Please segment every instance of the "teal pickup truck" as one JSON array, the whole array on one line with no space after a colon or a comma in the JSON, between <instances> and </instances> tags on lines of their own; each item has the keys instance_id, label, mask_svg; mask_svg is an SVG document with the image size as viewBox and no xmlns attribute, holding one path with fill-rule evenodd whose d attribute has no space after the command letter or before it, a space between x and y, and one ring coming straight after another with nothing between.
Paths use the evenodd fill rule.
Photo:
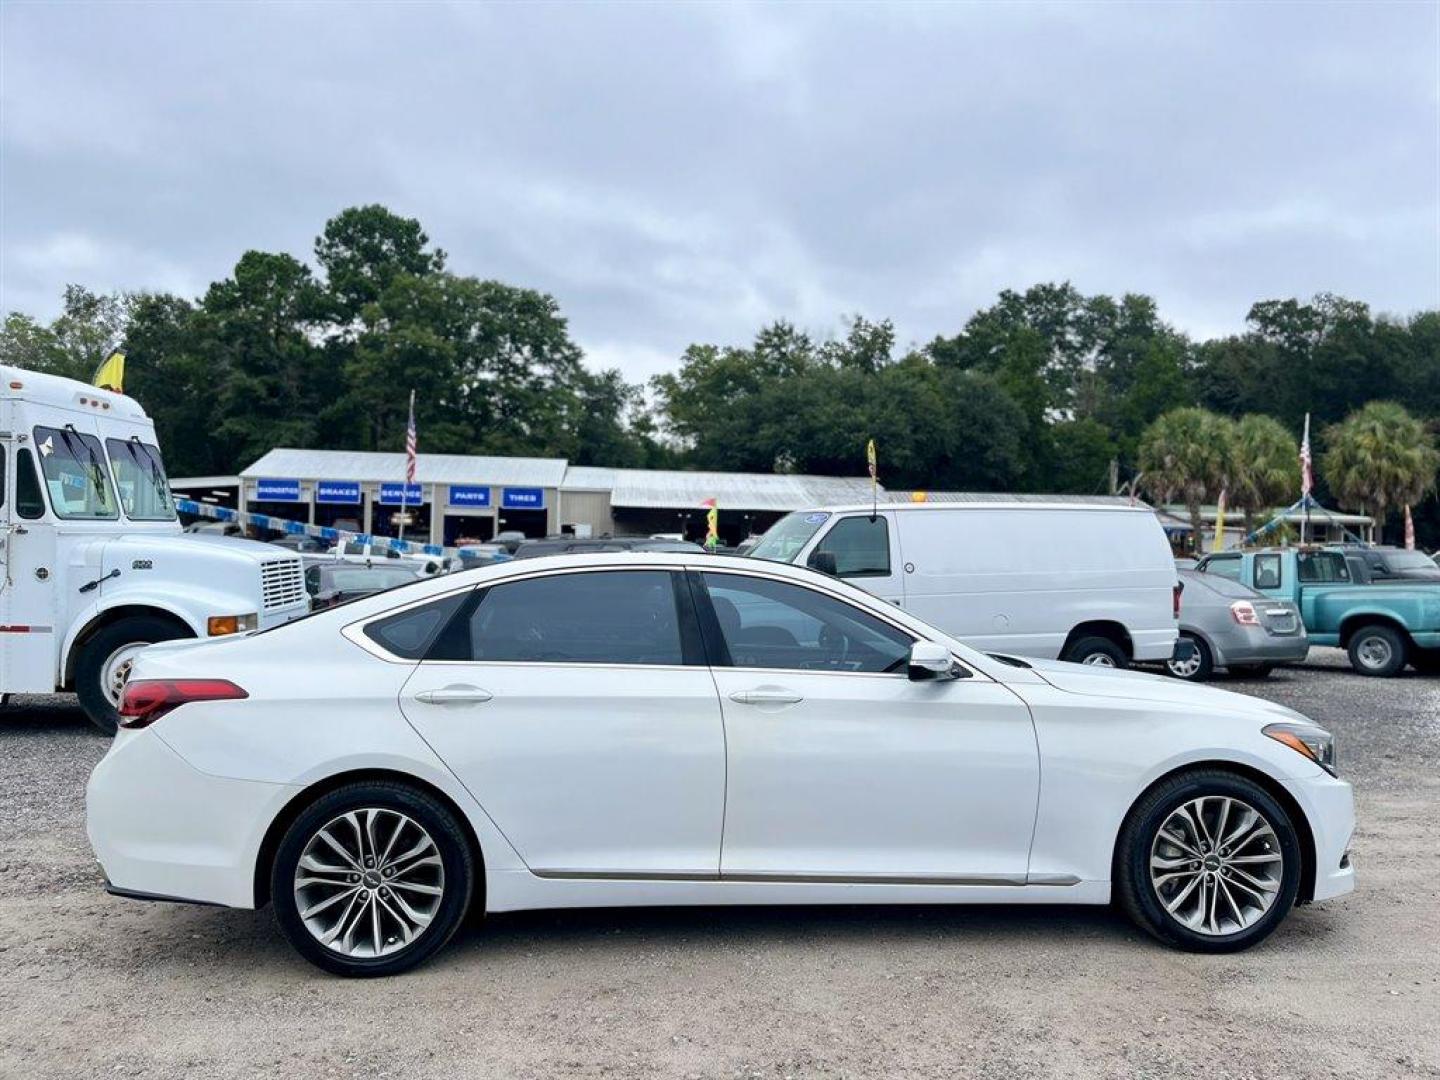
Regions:
<instances>
[{"instance_id":1,"label":"teal pickup truck","mask_svg":"<svg viewBox=\"0 0 1440 1080\"><path fill-rule=\"evenodd\" d=\"M1353 582L1343 553L1299 548L1281 548L1239 552L1222 552L1205 557L1196 568L1202 572L1227 577L1269 596L1294 602L1298 607L1312 645L1338 646L1347 650L1352 668L1363 675L1394 676L1408 664L1424 674L1440 673L1440 582L1361 584Z\"/></svg>"}]
</instances>

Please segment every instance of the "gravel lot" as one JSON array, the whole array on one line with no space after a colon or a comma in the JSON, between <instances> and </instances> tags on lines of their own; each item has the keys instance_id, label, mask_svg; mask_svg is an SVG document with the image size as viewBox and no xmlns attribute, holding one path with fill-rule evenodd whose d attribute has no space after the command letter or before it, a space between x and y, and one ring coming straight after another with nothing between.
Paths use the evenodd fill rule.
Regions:
<instances>
[{"instance_id":1,"label":"gravel lot","mask_svg":"<svg viewBox=\"0 0 1440 1080\"><path fill-rule=\"evenodd\" d=\"M346 982L318 973L289 951L268 914L132 902L106 896L83 832L83 784L105 747L69 698L22 699L0 714L0 973L0 1077L547 1077L551 1076L732 1077L951 1075L985 1077L1440 1077L1440 679L1365 680L1344 669L1340 653L1318 649L1310 665L1228 687L1284 702L1329 725L1339 736L1342 770L1356 784L1360 823L1355 843L1360 889L1341 901L1297 911L1266 944L1238 957L1200 957L1165 951L1106 910L957 908L699 910L559 913L498 917L464 934L438 961L411 975L383 982Z\"/></svg>"}]
</instances>

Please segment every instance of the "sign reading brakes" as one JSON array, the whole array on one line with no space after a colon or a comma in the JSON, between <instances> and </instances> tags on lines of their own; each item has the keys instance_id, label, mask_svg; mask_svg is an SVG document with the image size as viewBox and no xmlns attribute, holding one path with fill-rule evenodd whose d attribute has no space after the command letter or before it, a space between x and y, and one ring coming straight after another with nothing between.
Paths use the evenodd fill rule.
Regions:
<instances>
[{"instance_id":1,"label":"sign reading brakes","mask_svg":"<svg viewBox=\"0 0 1440 1080\"><path fill-rule=\"evenodd\" d=\"M256 483L256 500L263 502L300 502L300 484L299 479L258 479Z\"/></svg>"},{"instance_id":2,"label":"sign reading brakes","mask_svg":"<svg viewBox=\"0 0 1440 1080\"><path fill-rule=\"evenodd\" d=\"M544 492L542 488L504 488L502 492L502 507L506 509L545 509L545 503Z\"/></svg>"},{"instance_id":3,"label":"sign reading brakes","mask_svg":"<svg viewBox=\"0 0 1440 1080\"><path fill-rule=\"evenodd\" d=\"M316 486L315 501L322 504L346 504L350 505L359 504L361 500L361 488L358 482L319 481Z\"/></svg>"}]
</instances>

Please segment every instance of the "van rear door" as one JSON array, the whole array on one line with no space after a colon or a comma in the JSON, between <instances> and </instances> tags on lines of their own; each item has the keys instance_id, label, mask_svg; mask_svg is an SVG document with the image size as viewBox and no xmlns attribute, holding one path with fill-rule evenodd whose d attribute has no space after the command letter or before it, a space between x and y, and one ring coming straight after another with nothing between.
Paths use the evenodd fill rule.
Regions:
<instances>
[{"instance_id":1,"label":"van rear door","mask_svg":"<svg viewBox=\"0 0 1440 1080\"><path fill-rule=\"evenodd\" d=\"M888 602L901 606L903 599L903 572L893 514L885 512L873 514L862 512L838 515L813 543L805 558L805 565L830 572Z\"/></svg>"}]
</instances>

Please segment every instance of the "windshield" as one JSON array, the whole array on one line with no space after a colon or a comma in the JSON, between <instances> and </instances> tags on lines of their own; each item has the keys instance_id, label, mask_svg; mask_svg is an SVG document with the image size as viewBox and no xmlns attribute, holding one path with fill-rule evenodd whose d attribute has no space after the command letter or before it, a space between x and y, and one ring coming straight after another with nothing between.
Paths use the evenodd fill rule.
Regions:
<instances>
[{"instance_id":1,"label":"windshield","mask_svg":"<svg viewBox=\"0 0 1440 1080\"><path fill-rule=\"evenodd\" d=\"M176 512L158 447L132 439L110 438L106 443L122 507L128 518L141 521L169 521L176 519Z\"/></svg>"},{"instance_id":2,"label":"windshield","mask_svg":"<svg viewBox=\"0 0 1440 1080\"><path fill-rule=\"evenodd\" d=\"M116 519L118 511L98 439L92 435L82 434L69 427L61 429L37 426L33 432L52 507L57 516L64 519Z\"/></svg>"},{"instance_id":3,"label":"windshield","mask_svg":"<svg viewBox=\"0 0 1440 1080\"><path fill-rule=\"evenodd\" d=\"M752 557L787 563L791 563L830 516L828 512L793 512L780 519L746 554Z\"/></svg>"}]
</instances>

